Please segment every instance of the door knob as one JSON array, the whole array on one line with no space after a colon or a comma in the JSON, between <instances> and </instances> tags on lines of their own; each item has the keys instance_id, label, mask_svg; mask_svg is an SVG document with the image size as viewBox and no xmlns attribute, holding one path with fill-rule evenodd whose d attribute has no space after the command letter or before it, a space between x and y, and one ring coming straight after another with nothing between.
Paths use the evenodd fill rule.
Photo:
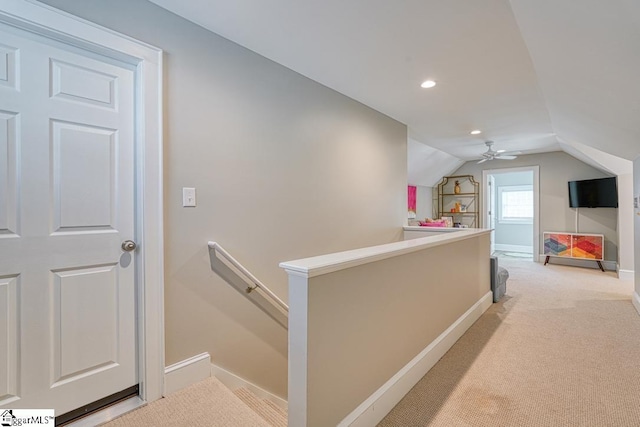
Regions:
<instances>
[{"instance_id":1,"label":"door knob","mask_svg":"<svg viewBox=\"0 0 640 427\"><path fill-rule=\"evenodd\" d=\"M134 251L137 247L136 243L134 241L130 240L126 240L122 243L121 247L123 251L129 252Z\"/></svg>"}]
</instances>

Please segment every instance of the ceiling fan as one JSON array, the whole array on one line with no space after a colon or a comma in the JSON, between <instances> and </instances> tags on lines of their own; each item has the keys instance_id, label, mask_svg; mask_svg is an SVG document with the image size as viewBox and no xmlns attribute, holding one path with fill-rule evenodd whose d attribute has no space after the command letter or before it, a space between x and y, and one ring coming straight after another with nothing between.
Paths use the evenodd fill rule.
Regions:
<instances>
[{"instance_id":1,"label":"ceiling fan","mask_svg":"<svg viewBox=\"0 0 640 427\"><path fill-rule=\"evenodd\" d=\"M486 152L482 153L482 159L476 163L483 163L487 161L496 159L505 160L512 160L517 158L517 156L513 155L504 154L506 150L499 150L495 151L492 147L494 143L493 141L486 141L485 143L488 148Z\"/></svg>"}]
</instances>

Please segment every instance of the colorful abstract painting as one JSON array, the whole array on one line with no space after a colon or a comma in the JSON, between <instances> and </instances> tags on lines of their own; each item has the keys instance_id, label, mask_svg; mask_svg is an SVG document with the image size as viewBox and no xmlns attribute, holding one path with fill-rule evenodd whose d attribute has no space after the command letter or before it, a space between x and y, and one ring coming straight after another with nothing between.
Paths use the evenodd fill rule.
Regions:
<instances>
[{"instance_id":1,"label":"colorful abstract painting","mask_svg":"<svg viewBox=\"0 0 640 427\"><path fill-rule=\"evenodd\" d=\"M409 218L414 218L416 217L417 195L417 187L415 186L408 186L408 210Z\"/></svg>"},{"instance_id":2,"label":"colorful abstract painting","mask_svg":"<svg viewBox=\"0 0 640 427\"><path fill-rule=\"evenodd\" d=\"M603 240L601 236L574 235L572 245L572 257L579 258L602 260L603 258Z\"/></svg>"},{"instance_id":3,"label":"colorful abstract painting","mask_svg":"<svg viewBox=\"0 0 640 427\"><path fill-rule=\"evenodd\" d=\"M571 257L571 244L572 242L570 234L552 233L544 233L544 255L563 256Z\"/></svg>"}]
</instances>

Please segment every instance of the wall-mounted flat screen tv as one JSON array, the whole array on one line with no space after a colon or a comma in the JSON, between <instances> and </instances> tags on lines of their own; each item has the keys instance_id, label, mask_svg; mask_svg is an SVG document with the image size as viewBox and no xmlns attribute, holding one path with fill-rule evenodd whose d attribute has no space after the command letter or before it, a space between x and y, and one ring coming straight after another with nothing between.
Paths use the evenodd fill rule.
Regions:
<instances>
[{"instance_id":1,"label":"wall-mounted flat screen tv","mask_svg":"<svg viewBox=\"0 0 640 427\"><path fill-rule=\"evenodd\" d=\"M591 208L603 207L614 208L618 208L618 200L616 178L612 177L609 178L593 179L589 180L573 181L568 182L569 198L569 203L571 208L578 208L582 207Z\"/></svg>"}]
</instances>

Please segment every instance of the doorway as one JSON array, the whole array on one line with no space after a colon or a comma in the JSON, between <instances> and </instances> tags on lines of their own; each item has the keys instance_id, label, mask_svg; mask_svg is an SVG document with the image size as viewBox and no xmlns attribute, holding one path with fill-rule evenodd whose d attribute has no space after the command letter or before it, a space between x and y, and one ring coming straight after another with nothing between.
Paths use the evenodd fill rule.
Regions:
<instances>
[{"instance_id":1,"label":"doorway","mask_svg":"<svg viewBox=\"0 0 640 427\"><path fill-rule=\"evenodd\" d=\"M538 261L539 197L539 166L487 170L483 170L484 200L484 224L493 230L491 234L491 254L501 257Z\"/></svg>"},{"instance_id":2,"label":"doorway","mask_svg":"<svg viewBox=\"0 0 640 427\"><path fill-rule=\"evenodd\" d=\"M0 9L0 239L0 340L4 345L0 353L0 408L49 408L59 415L123 391L134 390L139 399L150 401L161 397L163 376L162 268L161 139L161 51L39 3L16 0L3 0Z\"/></svg>"}]
</instances>

